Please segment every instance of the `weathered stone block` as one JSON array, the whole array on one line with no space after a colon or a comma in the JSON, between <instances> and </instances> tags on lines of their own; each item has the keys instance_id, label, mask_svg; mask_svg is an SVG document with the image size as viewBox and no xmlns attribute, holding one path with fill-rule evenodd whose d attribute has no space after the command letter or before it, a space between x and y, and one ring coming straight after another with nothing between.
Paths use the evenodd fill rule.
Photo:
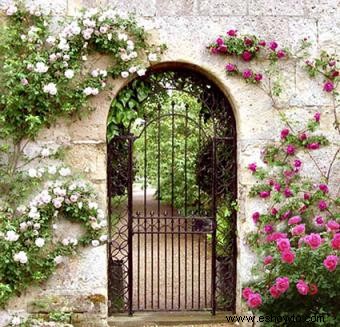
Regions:
<instances>
[{"instance_id":1,"label":"weathered stone block","mask_svg":"<svg viewBox=\"0 0 340 327\"><path fill-rule=\"evenodd\" d=\"M81 327L104 327L108 326L107 323L106 319L99 315L91 314L82 314L76 313L72 315L71 320L72 324L76 327L78 326Z\"/></svg>"},{"instance_id":2,"label":"weathered stone block","mask_svg":"<svg viewBox=\"0 0 340 327\"><path fill-rule=\"evenodd\" d=\"M290 1L292 0L283 0L279 1L273 0L249 0L249 15L262 15L266 16L270 15L281 16L302 16L304 13L304 1L302 0Z\"/></svg>"},{"instance_id":3,"label":"weathered stone block","mask_svg":"<svg viewBox=\"0 0 340 327\"><path fill-rule=\"evenodd\" d=\"M107 0L107 4L112 6L118 10L121 14L133 13L139 16L154 16L156 12L156 0L141 1L139 0L128 0L130 1L122 0Z\"/></svg>"},{"instance_id":4,"label":"weathered stone block","mask_svg":"<svg viewBox=\"0 0 340 327\"><path fill-rule=\"evenodd\" d=\"M48 313L57 311L60 312L67 312L90 313L100 313L105 312L105 308L101 308L106 305L106 299L103 295L99 294L81 295L82 296L76 295L60 295L42 296L38 299L30 303L28 307L28 312L33 313Z\"/></svg>"},{"instance_id":5,"label":"weathered stone block","mask_svg":"<svg viewBox=\"0 0 340 327\"><path fill-rule=\"evenodd\" d=\"M192 15L193 13L194 0L170 0L166 1L162 0L156 0L156 15L161 16L167 16L188 15Z\"/></svg>"},{"instance_id":6,"label":"weathered stone block","mask_svg":"<svg viewBox=\"0 0 340 327\"><path fill-rule=\"evenodd\" d=\"M247 15L247 1L238 1L236 2L232 0L198 0L198 11L199 15L206 15L204 16L213 15L223 16L232 15Z\"/></svg>"},{"instance_id":7,"label":"weathered stone block","mask_svg":"<svg viewBox=\"0 0 340 327\"><path fill-rule=\"evenodd\" d=\"M84 173L88 174L88 177L92 180L106 180L106 143L89 143L85 141L80 143L74 144L66 154L66 160L69 165L79 170Z\"/></svg>"}]
</instances>

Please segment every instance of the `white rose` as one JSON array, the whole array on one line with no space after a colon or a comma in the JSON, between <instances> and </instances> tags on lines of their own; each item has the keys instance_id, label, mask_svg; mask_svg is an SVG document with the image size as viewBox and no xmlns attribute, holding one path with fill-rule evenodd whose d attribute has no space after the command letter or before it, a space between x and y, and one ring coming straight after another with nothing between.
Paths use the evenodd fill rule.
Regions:
<instances>
[{"instance_id":1,"label":"white rose","mask_svg":"<svg viewBox=\"0 0 340 327\"><path fill-rule=\"evenodd\" d=\"M59 170L59 174L64 177L67 176L71 175L71 172L70 168L62 168Z\"/></svg>"},{"instance_id":2,"label":"white rose","mask_svg":"<svg viewBox=\"0 0 340 327\"><path fill-rule=\"evenodd\" d=\"M19 235L14 231L7 231L5 238L7 241L14 242L18 240L19 239Z\"/></svg>"},{"instance_id":3,"label":"white rose","mask_svg":"<svg viewBox=\"0 0 340 327\"><path fill-rule=\"evenodd\" d=\"M23 232L27 230L28 226L26 222L22 222L21 224L20 222L20 231L22 231Z\"/></svg>"},{"instance_id":4,"label":"white rose","mask_svg":"<svg viewBox=\"0 0 340 327\"><path fill-rule=\"evenodd\" d=\"M128 40L127 43L127 49L131 51L134 50L134 42L130 40Z\"/></svg>"},{"instance_id":5,"label":"white rose","mask_svg":"<svg viewBox=\"0 0 340 327\"><path fill-rule=\"evenodd\" d=\"M64 259L63 256L59 255L55 257L54 260L55 264L57 265L62 263Z\"/></svg>"},{"instance_id":6,"label":"white rose","mask_svg":"<svg viewBox=\"0 0 340 327\"><path fill-rule=\"evenodd\" d=\"M57 208L57 209L61 207L62 205L62 203L61 198L55 198L57 199L53 199L52 202L55 208Z\"/></svg>"},{"instance_id":7,"label":"white rose","mask_svg":"<svg viewBox=\"0 0 340 327\"><path fill-rule=\"evenodd\" d=\"M130 58L133 59L138 57L138 55L136 51L134 51L130 53Z\"/></svg>"},{"instance_id":8,"label":"white rose","mask_svg":"<svg viewBox=\"0 0 340 327\"><path fill-rule=\"evenodd\" d=\"M103 34L107 32L108 30L108 26L106 25L102 25L104 26L101 26L99 30L101 34L102 32Z\"/></svg>"},{"instance_id":9,"label":"white rose","mask_svg":"<svg viewBox=\"0 0 340 327\"><path fill-rule=\"evenodd\" d=\"M71 69L67 69L64 74L66 78L71 79L74 77L74 71Z\"/></svg>"},{"instance_id":10,"label":"white rose","mask_svg":"<svg viewBox=\"0 0 340 327\"><path fill-rule=\"evenodd\" d=\"M47 93L51 95L56 95L57 93L57 89L56 84L52 83L48 83L48 84L43 86L43 89L44 93Z\"/></svg>"},{"instance_id":11,"label":"white rose","mask_svg":"<svg viewBox=\"0 0 340 327\"><path fill-rule=\"evenodd\" d=\"M135 66L133 66L129 68L129 73L133 74L134 73L138 70L137 69Z\"/></svg>"},{"instance_id":12,"label":"white rose","mask_svg":"<svg viewBox=\"0 0 340 327\"><path fill-rule=\"evenodd\" d=\"M70 197L70 201L73 202L77 202L78 198L78 195L72 194Z\"/></svg>"},{"instance_id":13,"label":"white rose","mask_svg":"<svg viewBox=\"0 0 340 327\"><path fill-rule=\"evenodd\" d=\"M70 60L70 56L66 54L64 55L63 56L63 60L67 61Z\"/></svg>"},{"instance_id":14,"label":"white rose","mask_svg":"<svg viewBox=\"0 0 340 327\"><path fill-rule=\"evenodd\" d=\"M99 240L101 241L99 242L106 242L108 238L107 235L101 235Z\"/></svg>"},{"instance_id":15,"label":"white rose","mask_svg":"<svg viewBox=\"0 0 340 327\"><path fill-rule=\"evenodd\" d=\"M13 255L13 257L14 261L19 262L23 264L27 263L28 262L28 258L25 252L23 251L21 251Z\"/></svg>"},{"instance_id":16,"label":"white rose","mask_svg":"<svg viewBox=\"0 0 340 327\"><path fill-rule=\"evenodd\" d=\"M78 208L81 209L82 209L83 205L83 203L81 202L78 203Z\"/></svg>"},{"instance_id":17,"label":"white rose","mask_svg":"<svg viewBox=\"0 0 340 327\"><path fill-rule=\"evenodd\" d=\"M47 72L49 68L46 64L42 62L37 62L39 63L36 63L34 70L35 72L39 73L43 73Z\"/></svg>"},{"instance_id":18,"label":"white rose","mask_svg":"<svg viewBox=\"0 0 340 327\"><path fill-rule=\"evenodd\" d=\"M102 220L99 225L100 225L100 228L103 228L107 226L107 221L106 220Z\"/></svg>"},{"instance_id":19,"label":"white rose","mask_svg":"<svg viewBox=\"0 0 340 327\"><path fill-rule=\"evenodd\" d=\"M123 78L127 78L129 76L129 72L125 71L123 71L122 73L121 71L121 75Z\"/></svg>"},{"instance_id":20,"label":"white rose","mask_svg":"<svg viewBox=\"0 0 340 327\"><path fill-rule=\"evenodd\" d=\"M138 76L144 76L146 72L146 69L143 68L138 70L137 71Z\"/></svg>"},{"instance_id":21,"label":"white rose","mask_svg":"<svg viewBox=\"0 0 340 327\"><path fill-rule=\"evenodd\" d=\"M70 243L68 238L66 238L62 240L62 243L64 246L68 246L69 244Z\"/></svg>"},{"instance_id":22,"label":"white rose","mask_svg":"<svg viewBox=\"0 0 340 327\"><path fill-rule=\"evenodd\" d=\"M43 150L42 148L41 155L42 157L46 157L50 156L50 152L49 149L45 148Z\"/></svg>"},{"instance_id":23,"label":"white rose","mask_svg":"<svg viewBox=\"0 0 340 327\"><path fill-rule=\"evenodd\" d=\"M46 40L47 43L52 45L55 44L56 38L53 36L49 36Z\"/></svg>"},{"instance_id":24,"label":"white rose","mask_svg":"<svg viewBox=\"0 0 340 327\"><path fill-rule=\"evenodd\" d=\"M40 223L34 223L33 227L34 229L39 230L41 226Z\"/></svg>"},{"instance_id":25,"label":"white rose","mask_svg":"<svg viewBox=\"0 0 340 327\"><path fill-rule=\"evenodd\" d=\"M6 15L9 16L11 16L15 14L18 10L18 9L15 5L11 5L7 8L6 13Z\"/></svg>"},{"instance_id":26,"label":"white rose","mask_svg":"<svg viewBox=\"0 0 340 327\"><path fill-rule=\"evenodd\" d=\"M100 242L97 240L92 240L91 244L92 244L93 247L96 247L100 245Z\"/></svg>"},{"instance_id":27,"label":"white rose","mask_svg":"<svg viewBox=\"0 0 340 327\"><path fill-rule=\"evenodd\" d=\"M49 61L51 62L55 62L57 59L57 55L53 53L49 56Z\"/></svg>"},{"instance_id":28,"label":"white rose","mask_svg":"<svg viewBox=\"0 0 340 327\"><path fill-rule=\"evenodd\" d=\"M36 169L32 168L31 167L28 171L28 173L29 177L33 178L37 177L37 173Z\"/></svg>"},{"instance_id":29,"label":"white rose","mask_svg":"<svg viewBox=\"0 0 340 327\"><path fill-rule=\"evenodd\" d=\"M48 173L52 175L54 175L57 171L57 170L56 166L49 166L48 169Z\"/></svg>"},{"instance_id":30,"label":"white rose","mask_svg":"<svg viewBox=\"0 0 340 327\"><path fill-rule=\"evenodd\" d=\"M149 61L153 62L151 61L157 61L157 54L153 53L149 54L148 57Z\"/></svg>"},{"instance_id":31,"label":"white rose","mask_svg":"<svg viewBox=\"0 0 340 327\"><path fill-rule=\"evenodd\" d=\"M88 206L89 204L89 209L98 209L98 204L94 202L89 202Z\"/></svg>"},{"instance_id":32,"label":"white rose","mask_svg":"<svg viewBox=\"0 0 340 327\"><path fill-rule=\"evenodd\" d=\"M71 238L70 240L70 244L74 245L75 247L78 243L78 240L74 238Z\"/></svg>"},{"instance_id":33,"label":"white rose","mask_svg":"<svg viewBox=\"0 0 340 327\"><path fill-rule=\"evenodd\" d=\"M44 193L41 198L41 199L43 202L43 203L47 204L51 202L52 198L49 194Z\"/></svg>"},{"instance_id":34,"label":"white rose","mask_svg":"<svg viewBox=\"0 0 340 327\"><path fill-rule=\"evenodd\" d=\"M127 35L123 33L119 33L118 35L118 39L122 41L127 41L128 40L128 36Z\"/></svg>"},{"instance_id":35,"label":"white rose","mask_svg":"<svg viewBox=\"0 0 340 327\"><path fill-rule=\"evenodd\" d=\"M37 238L35 241L35 245L40 248L44 246L45 244L45 240L42 238Z\"/></svg>"},{"instance_id":36,"label":"white rose","mask_svg":"<svg viewBox=\"0 0 340 327\"><path fill-rule=\"evenodd\" d=\"M100 70L96 69L91 72L91 76L95 78L99 76L99 71Z\"/></svg>"},{"instance_id":37,"label":"white rose","mask_svg":"<svg viewBox=\"0 0 340 327\"><path fill-rule=\"evenodd\" d=\"M16 316L12 318L11 323L12 326L17 326L21 324L21 320L20 317Z\"/></svg>"},{"instance_id":38,"label":"white rose","mask_svg":"<svg viewBox=\"0 0 340 327\"><path fill-rule=\"evenodd\" d=\"M107 78L107 71L105 70L100 70L99 73L101 76L105 78L106 76Z\"/></svg>"},{"instance_id":39,"label":"white rose","mask_svg":"<svg viewBox=\"0 0 340 327\"><path fill-rule=\"evenodd\" d=\"M107 36L108 40L111 41L112 39L112 33L108 33Z\"/></svg>"}]
</instances>

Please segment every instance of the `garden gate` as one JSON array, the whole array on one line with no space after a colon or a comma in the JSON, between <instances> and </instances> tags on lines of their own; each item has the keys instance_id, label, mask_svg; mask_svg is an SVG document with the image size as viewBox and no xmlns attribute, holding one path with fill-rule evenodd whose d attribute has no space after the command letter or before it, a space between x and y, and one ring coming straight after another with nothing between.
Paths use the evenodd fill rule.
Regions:
<instances>
[{"instance_id":1,"label":"garden gate","mask_svg":"<svg viewBox=\"0 0 340 327\"><path fill-rule=\"evenodd\" d=\"M236 273L236 260L235 213L225 216L226 204L236 198L236 138L235 121L229 102L216 85L200 74L187 69L173 69L169 71L151 71L142 81L149 86L150 92L146 101L154 103L154 111L149 114L144 112L141 129L135 132L130 125L128 129L108 142L108 188L110 227L111 232L108 253L108 285L109 313L124 312L130 313L141 311L199 311L210 310L214 315L217 310L235 311ZM187 93L197 99L199 110L196 116L190 114L190 105L172 102L166 106L159 101L160 94L165 97L175 91ZM117 205L114 198L118 196L124 200ZM195 132L195 144L189 142ZM138 154L135 150L136 142L140 144ZM168 196L166 203L162 200L165 192ZM118 218L114 214L120 210L122 214ZM193 159L192 147L197 148ZM152 156L148 149L153 146ZM178 138L181 132L181 146ZM151 164L155 168L150 172ZM150 184L152 179L154 190Z\"/></svg>"}]
</instances>

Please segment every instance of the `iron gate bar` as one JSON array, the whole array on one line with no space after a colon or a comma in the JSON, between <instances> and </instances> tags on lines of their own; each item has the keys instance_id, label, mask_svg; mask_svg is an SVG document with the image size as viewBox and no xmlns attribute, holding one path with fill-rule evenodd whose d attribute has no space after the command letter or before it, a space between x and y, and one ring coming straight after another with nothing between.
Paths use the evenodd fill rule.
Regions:
<instances>
[{"instance_id":1,"label":"iron gate bar","mask_svg":"<svg viewBox=\"0 0 340 327\"><path fill-rule=\"evenodd\" d=\"M133 268L132 246L133 236L132 232L133 232L132 218L133 204L133 164L132 149L134 138L135 137L131 135L128 139L128 148L129 152L128 157L128 270L129 268L128 275L128 281L129 285L128 290L128 312L130 316L133 314L132 306L133 286L133 280L132 276Z\"/></svg>"}]
</instances>

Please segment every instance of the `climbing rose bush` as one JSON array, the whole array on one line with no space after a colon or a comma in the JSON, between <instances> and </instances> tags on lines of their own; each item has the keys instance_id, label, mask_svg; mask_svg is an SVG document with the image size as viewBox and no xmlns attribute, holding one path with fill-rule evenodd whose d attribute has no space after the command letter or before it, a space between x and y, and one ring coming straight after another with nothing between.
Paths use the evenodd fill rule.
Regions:
<instances>
[{"instance_id":1,"label":"climbing rose bush","mask_svg":"<svg viewBox=\"0 0 340 327\"><path fill-rule=\"evenodd\" d=\"M218 36L216 40L208 46L208 48L212 54L217 54L230 57L235 57L244 62L249 62L255 59L267 59L274 63L283 58L288 58L290 53L287 48L281 48L275 40L269 41L262 39L255 35L238 35L238 30L231 29L223 36ZM260 72L255 72L251 69L247 68L241 71L235 63L227 63L225 67L227 75L241 76L247 83L259 83L263 78L263 74Z\"/></svg>"},{"instance_id":2,"label":"climbing rose bush","mask_svg":"<svg viewBox=\"0 0 340 327\"><path fill-rule=\"evenodd\" d=\"M299 154L311 149L316 150L328 144L327 139L322 135L314 133L320 123L320 113L316 113L313 119L309 121L307 128L295 134L289 127L283 129L280 134L280 141L265 148L262 154L264 168L256 163L249 163L248 168L258 182L251 188L250 196L262 199L266 205L266 211L255 211L250 218L256 226L256 232L250 234L248 240L253 250L257 253L259 261L253 272L261 278L248 287L243 289L242 295L249 308L269 315L299 314L303 315L324 314L328 326L338 326L340 321L338 306L340 302L340 217L339 207L340 199L333 197L325 180L317 181L304 177L304 162L299 158Z\"/></svg>"},{"instance_id":3,"label":"climbing rose bush","mask_svg":"<svg viewBox=\"0 0 340 327\"><path fill-rule=\"evenodd\" d=\"M134 19L118 16L117 12L110 8L100 9L94 8L84 10L71 18L65 18L58 29L51 20L52 14L44 8L20 1L14 1L8 6L3 7L2 13L5 18L0 26L0 87L2 91L0 95L0 138L12 138L17 142L26 137L32 138L44 127L48 127L60 116L68 117L72 114L78 114L89 108L87 103L90 97L97 95L106 87L108 76L126 78L134 74L141 76L145 74L149 62L157 60L163 46L158 46L148 43L146 33L143 28L139 27ZM87 63L95 53L108 56L111 64L105 69L100 69L95 62Z\"/></svg>"},{"instance_id":4,"label":"climbing rose bush","mask_svg":"<svg viewBox=\"0 0 340 327\"><path fill-rule=\"evenodd\" d=\"M14 211L9 208L0 207L0 306L4 305L12 295L19 295L24 289L33 284L45 281L59 265L63 263L65 257L74 253L79 246L90 245L95 247L107 241L107 237L103 232L103 228L107 226L104 212L98 207L92 187L82 179L74 177L69 168L63 167L50 166L48 167L32 168L25 172L26 178L26 183L33 183L39 191L33 197L29 197L25 205L18 206ZM65 236L57 238L55 233L58 229L61 217L81 226L82 232L78 237L63 230Z\"/></svg>"}]
</instances>

